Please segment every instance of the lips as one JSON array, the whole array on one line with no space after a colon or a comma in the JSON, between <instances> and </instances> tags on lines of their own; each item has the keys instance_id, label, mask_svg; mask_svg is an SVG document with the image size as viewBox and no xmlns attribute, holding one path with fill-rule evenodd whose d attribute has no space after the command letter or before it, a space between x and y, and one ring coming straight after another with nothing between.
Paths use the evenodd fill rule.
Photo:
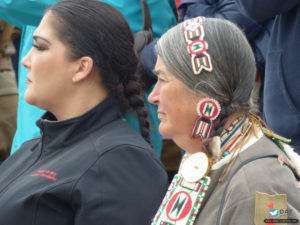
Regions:
<instances>
[{"instance_id":1,"label":"lips","mask_svg":"<svg viewBox=\"0 0 300 225\"><path fill-rule=\"evenodd\" d=\"M32 83L32 82L28 77L27 75L26 77L27 79L26 84Z\"/></svg>"},{"instance_id":2,"label":"lips","mask_svg":"<svg viewBox=\"0 0 300 225\"><path fill-rule=\"evenodd\" d=\"M157 115L159 119L163 118L166 114L162 112L158 112Z\"/></svg>"}]
</instances>

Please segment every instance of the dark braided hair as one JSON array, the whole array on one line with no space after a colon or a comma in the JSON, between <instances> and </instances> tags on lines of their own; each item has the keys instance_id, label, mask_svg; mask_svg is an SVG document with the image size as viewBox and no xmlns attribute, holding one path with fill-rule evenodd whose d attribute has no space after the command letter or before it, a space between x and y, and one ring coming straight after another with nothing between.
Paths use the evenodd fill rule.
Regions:
<instances>
[{"instance_id":1,"label":"dark braided hair","mask_svg":"<svg viewBox=\"0 0 300 225\"><path fill-rule=\"evenodd\" d=\"M130 105L135 111L137 115L139 122L140 126L140 130L143 137L150 143L150 139L149 134L150 130L150 126L148 118L148 114L144 101L143 96L140 95L140 92L141 88L137 88L140 86L138 86L139 82L137 82L138 78L137 76L132 76L127 80L123 81L124 90L123 88L124 95L128 100Z\"/></svg>"},{"instance_id":2,"label":"dark braided hair","mask_svg":"<svg viewBox=\"0 0 300 225\"><path fill-rule=\"evenodd\" d=\"M68 56L72 59L77 59L84 56L92 57L94 64L93 70L98 71L104 84L111 94L119 97L123 108L130 107L136 112L142 136L150 143L148 113L142 95L142 91L140 82L137 78L137 67L139 63L139 59L134 49L134 36L126 20L120 12L109 4L95 0L63 0L47 10L58 18L52 22L59 39L68 46L71 52Z\"/></svg>"}]
</instances>

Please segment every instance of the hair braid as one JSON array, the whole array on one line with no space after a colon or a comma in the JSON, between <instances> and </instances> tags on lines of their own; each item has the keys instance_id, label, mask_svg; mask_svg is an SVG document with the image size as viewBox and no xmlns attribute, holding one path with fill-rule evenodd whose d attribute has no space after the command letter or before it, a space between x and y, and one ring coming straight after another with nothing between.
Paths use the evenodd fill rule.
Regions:
<instances>
[{"instance_id":1,"label":"hair braid","mask_svg":"<svg viewBox=\"0 0 300 225\"><path fill-rule=\"evenodd\" d=\"M141 84L138 79L136 73L135 75L127 77L128 78L123 80L123 93L126 98L127 101L131 108L136 112L139 123L141 134L149 144L151 144L150 137L150 124L148 118L148 113L143 97L141 93Z\"/></svg>"},{"instance_id":2,"label":"hair braid","mask_svg":"<svg viewBox=\"0 0 300 225\"><path fill-rule=\"evenodd\" d=\"M219 136L223 130L226 123L228 119L228 116L234 111L232 107L229 105L224 105L221 107L221 111L219 115L214 122L214 128L211 135L212 137L215 136Z\"/></svg>"}]
</instances>

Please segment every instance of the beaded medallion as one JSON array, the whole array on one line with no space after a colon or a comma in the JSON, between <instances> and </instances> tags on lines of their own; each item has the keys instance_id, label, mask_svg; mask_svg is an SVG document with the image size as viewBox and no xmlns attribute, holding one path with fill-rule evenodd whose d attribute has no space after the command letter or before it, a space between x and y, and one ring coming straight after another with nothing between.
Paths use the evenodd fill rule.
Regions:
<instances>
[{"instance_id":1,"label":"beaded medallion","mask_svg":"<svg viewBox=\"0 0 300 225\"><path fill-rule=\"evenodd\" d=\"M152 225L192 225L198 212L204 197L207 189L210 183L210 177L206 176L210 170L211 164L206 154L201 152L190 154L185 154L182 161L178 174L175 175L171 183L160 207L158 211L153 220Z\"/></svg>"},{"instance_id":2,"label":"beaded medallion","mask_svg":"<svg viewBox=\"0 0 300 225\"><path fill-rule=\"evenodd\" d=\"M210 177L203 177L200 181L196 182L189 182L185 181L182 175L176 174L173 179L158 211L153 220L152 225L193 225L194 221L202 202L210 181Z\"/></svg>"}]
</instances>

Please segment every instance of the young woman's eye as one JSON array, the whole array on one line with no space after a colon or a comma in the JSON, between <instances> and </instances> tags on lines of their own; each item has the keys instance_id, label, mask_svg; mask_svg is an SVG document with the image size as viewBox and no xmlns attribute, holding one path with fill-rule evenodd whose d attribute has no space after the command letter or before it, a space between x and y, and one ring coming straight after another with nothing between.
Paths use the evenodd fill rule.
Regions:
<instances>
[{"instance_id":1,"label":"young woman's eye","mask_svg":"<svg viewBox=\"0 0 300 225\"><path fill-rule=\"evenodd\" d=\"M43 47L37 44L33 44L33 47L40 51L42 51L46 49L46 48Z\"/></svg>"}]
</instances>

